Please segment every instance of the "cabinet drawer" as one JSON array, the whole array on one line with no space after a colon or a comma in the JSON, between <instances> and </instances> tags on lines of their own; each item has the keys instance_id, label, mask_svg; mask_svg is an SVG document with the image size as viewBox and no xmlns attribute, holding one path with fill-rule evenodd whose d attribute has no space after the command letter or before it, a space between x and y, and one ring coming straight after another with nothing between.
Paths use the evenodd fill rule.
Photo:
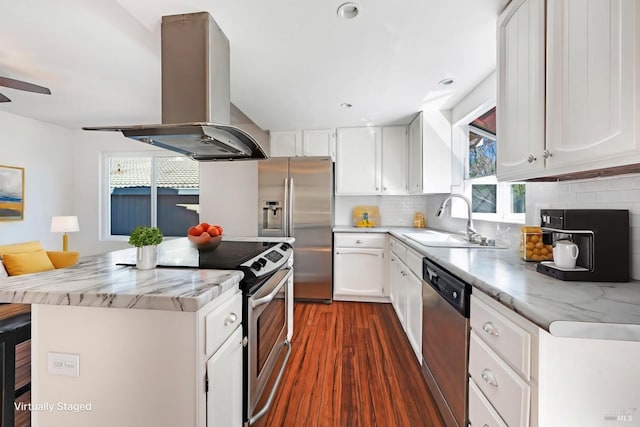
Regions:
<instances>
[{"instance_id":1,"label":"cabinet drawer","mask_svg":"<svg viewBox=\"0 0 640 427\"><path fill-rule=\"evenodd\" d=\"M469 379L469 425L472 427L508 427L492 406L473 380Z\"/></svg>"},{"instance_id":2,"label":"cabinet drawer","mask_svg":"<svg viewBox=\"0 0 640 427\"><path fill-rule=\"evenodd\" d=\"M384 248L385 234L372 234L350 233L335 234L335 247L349 247L378 248Z\"/></svg>"},{"instance_id":3,"label":"cabinet drawer","mask_svg":"<svg viewBox=\"0 0 640 427\"><path fill-rule=\"evenodd\" d=\"M390 243L390 248L391 252L395 253L402 261L405 261L406 259L407 248L398 240L394 238L391 238Z\"/></svg>"},{"instance_id":4,"label":"cabinet drawer","mask_svg":"<svg viewBox=\"0 0 640 427\"><path fill-rule=\"evenodd\" d=\"M423 276L422 267L422 256L418 254L411 250L407 250L406 263L409 268L413 273L416 276L421 280Z\"/></svg>"},{"instance_id":5,"label":"cabinet drawer","mask_svg":"<svg viewBox=\"0 0 640 427\"><path fill-rule=\"evenodd\" d=\"M207 355L214 353L242 322L242 296L240 292L232 297L213 310L213 311L205 316L205 351Z\"/></svg>"},{"instance_id":6,"label":"cabinet drawer","mask_svg":"<svg viewBox=\"0 0 640 427\"><path fill-rule=\"evenodd\" d=\"M526 380L530 380L530 371L531 337L530 333L523 329L491 307L478 299L472 296L471 301L471 328L495 351L524 376Z\"/></svg>"},{"instance_id":7,"label":"cabinet drawer","mask_svg":"<svg viewBox=\"0 0 640 427\"><path fill-rule=\"evenodd\" d=\"M485 397L476 385L473 380L469 379L469 421L471 427L508 427L500 417L491 404Z\"/></svg>"},{"instance_id":8,"label":"cabinet drawer","mask_svg":"<svg viewBox=\"0 0 640 427\"><path fill-rule=\"evenodd\" d=\"M510 426L529 427L530 397L530 386L523 380L485 343L472 330L470 337L469 374L478 387L492 404L502 419Z\"/></svg>"}]
</instances>

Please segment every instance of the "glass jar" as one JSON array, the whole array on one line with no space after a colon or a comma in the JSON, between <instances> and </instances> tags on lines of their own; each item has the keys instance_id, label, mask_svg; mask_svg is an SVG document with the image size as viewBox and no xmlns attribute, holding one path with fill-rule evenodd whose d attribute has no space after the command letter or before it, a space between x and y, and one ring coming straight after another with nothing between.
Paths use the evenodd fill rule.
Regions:
<instances>
[{"instance_id":1,"label":"glass jar","mask_svg":"<svg viewBox=\"0 0 640 427\"><path fill-rule=\"evenodd\" d=\"M520 257L527 261L542 261L553 260L553 250L551 242L551 233L545 232L540 227L530 226L521 226L520 253Z\"/></svg>"}]
</instances>

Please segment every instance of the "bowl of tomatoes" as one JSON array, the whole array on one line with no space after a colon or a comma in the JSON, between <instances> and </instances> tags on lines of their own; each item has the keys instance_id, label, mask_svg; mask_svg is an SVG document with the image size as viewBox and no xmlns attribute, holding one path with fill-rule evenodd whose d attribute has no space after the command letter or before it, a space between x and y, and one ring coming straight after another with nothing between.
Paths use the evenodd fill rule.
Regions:
<instances>
[{"instance_id":1,"label":"bowl of tomatoes","mask_svg":"<svg viewBox=\"0 0 640 427\"><path fill-rule=\"evenodd\" d=\"M194 226L190 227L187 232L187 236L192 245L196 247L200 250L214 250L221 244L222 240L223 230L221 226L217 225L211 225L205 222L204 222Z\"/></svg>"}]
</instances>

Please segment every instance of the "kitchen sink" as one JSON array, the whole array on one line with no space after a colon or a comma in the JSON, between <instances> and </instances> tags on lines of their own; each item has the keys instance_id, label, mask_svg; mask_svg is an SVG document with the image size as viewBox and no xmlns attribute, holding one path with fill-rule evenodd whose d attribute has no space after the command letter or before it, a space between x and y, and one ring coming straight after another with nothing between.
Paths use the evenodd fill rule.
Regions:
<instances>
[{"instance_id":1,"label":"kitchen sink","mask_svg":"<svg viewBox=\"0 0 640 427\"><path fill-rule=\"evenodd\" d=\"M424 230L424 231L412 233L405 233L404 236L422 245L432 247L463 248L503 249L507 246L497 245L488 246L470 242L466 240L466 236L450 233L428 230Z\"/></svg>"}]
</instances>

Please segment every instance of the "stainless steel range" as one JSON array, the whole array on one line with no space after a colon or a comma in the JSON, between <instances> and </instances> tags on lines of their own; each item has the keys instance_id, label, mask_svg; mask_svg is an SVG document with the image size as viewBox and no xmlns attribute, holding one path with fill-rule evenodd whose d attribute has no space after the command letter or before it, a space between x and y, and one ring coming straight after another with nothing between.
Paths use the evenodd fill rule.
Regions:
<instances>
[{"instance_id":1,"label":"stainless steel range","mask_svg":"<svg viewBox=\"0 0 640 427\"><path fill-rule=\"evenodd\" d=\"M171 268L188 268L234 270L241 270L245 275L239 285L243 295L243 330L245 347L243 354L243 405L245 425L251 425L269 410L287 363L291 348L288 335L293 294L293 248L291 244L280 241L241 241L223 240L219 247L213 250L198 250L190 246L183 246L170 251L163 251L159 247L158 258L158 267Z\"/></svg>"}]
</instances>

